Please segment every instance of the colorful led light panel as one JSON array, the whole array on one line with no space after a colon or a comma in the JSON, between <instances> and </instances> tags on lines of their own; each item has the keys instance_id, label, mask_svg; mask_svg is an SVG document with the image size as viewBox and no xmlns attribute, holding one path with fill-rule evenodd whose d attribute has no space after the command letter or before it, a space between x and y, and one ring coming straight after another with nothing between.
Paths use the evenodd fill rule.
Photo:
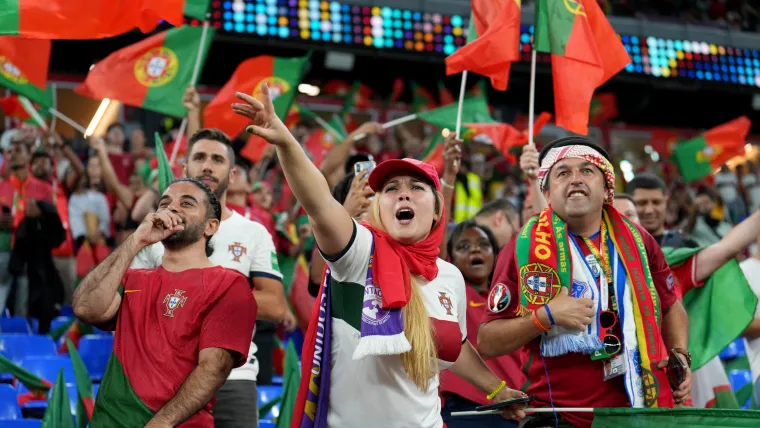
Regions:
<instances>
[{"instance_id":1,"label":"colorful led light panel","mask_svg":"<svg viewBox=\"0 0 760 428\"><path fill-rule=\"evenodd\" d=\"M298 0L213 0L212 5L212 22L214 26L228 32L284 39L295 39L388 49L437 53L443 55L449 55L465 43L467 28L462 16L422 12L385 7L375 7L351 5L334 1Z\"/></svg>"},{"instance_id":2,"label":"colorful led light panel","mask_svg":"<svg viewBox=\"0 0 760 428\"><path fill-rule=\"evenodd\" d=\"M646 75L661 78L685 78L719 82L745 86L760 87L760 59L758 50L728 47L704 42L621 35L621 40L632 61L624 70L629 73ZM523 25L521 29L521 50L524 60L530 61L530 38L533 32L533 26ZM537 61L548 62L550 56L539 53Z\"/></svg>"}]
</instances>

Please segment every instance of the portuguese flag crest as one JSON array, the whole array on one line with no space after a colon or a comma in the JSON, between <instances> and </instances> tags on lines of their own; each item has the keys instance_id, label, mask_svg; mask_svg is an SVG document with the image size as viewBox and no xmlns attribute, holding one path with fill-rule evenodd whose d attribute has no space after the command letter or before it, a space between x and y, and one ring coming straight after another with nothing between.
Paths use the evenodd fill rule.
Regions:
<instances>
[{"instance_id":1,"label":"portuguese flag crest","mask_svg":"<svg viewBox=\"0 0 760 428\"><path fill-rule=\"evenodd\" d=\"M85 96L96 99L110 98L132 106L139 107L176 117L184 117L187 113L182 101L186 87L190 84L198 51L202 50L200 59L202 68L215 30L211 28L201 47L203 28L186 26L169 30L155 35L115 52L99 63L90 71L84 83L74 90Z\"/></svg>"}]
</instances>

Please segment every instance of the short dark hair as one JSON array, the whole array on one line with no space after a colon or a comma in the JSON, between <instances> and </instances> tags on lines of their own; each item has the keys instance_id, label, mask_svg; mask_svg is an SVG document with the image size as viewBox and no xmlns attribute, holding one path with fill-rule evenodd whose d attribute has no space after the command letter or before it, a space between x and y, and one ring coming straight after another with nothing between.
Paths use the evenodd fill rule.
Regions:
<instances>
[{"instance_id":1,"label":"short dark hair","mask_svg":"<svg viewBox=\"0 0 760 428\"><path fill-rule=\"evenodd\" d=\"M510 220L519 222L520 215L516 207L509 201L503 198L499 198L486 203L474 217L488 216L500 211L504 213Z\"/></svg>"},{"instance_id":2,"label":"short dark hair","mask_svg":"<svg viewBox=\"0 0 760 428\"><path fill-rule=\"evenodd\" d=\"M632 196L626 193L616 193L614 196L615 199L622 199L627 200L634 204L635 206L635 202L632 197Z\"/></svg>"},{"instance_id":3,"label":"short dark hair","mask_svg":"<svg viewBox=\"0 0 760 428\"><path fill-rule=\"evenodd\" d=\"M36 151L32 154L31 158L30 163L34 163L36 159L44 158L50 160L52 163L52 158L50 154L44 151Z\"/></svg>"},{"instance_id":4,"label":"short dark hair","mask_svg":"<svg viewBox=\"0 0 760 428\"><path fill-rule=\"evenodd\" d=\"M452 258L454 242L469 228L477 228L484 232L492 246L494 257L498 256L500 249L497 239L489 227L477 223L472 219L468 219L456 225L452 230L449 235L447 243L447 253L450 261Z\"/></svg>"},{"instance_id":5,"label":"short dark hair","mask_svg":"<svg viewBox=\"0 0 760 428\"><path fill-rule=\"evenodd\" d=\"M8 147L10 148L11 146L18 145L22 146L27 153L30 153L31 151L30 147L25 142L18 140L11 140Z\"/></svg>"},{"instance_id":6,"label":"short dark hair","mask_svg":"<svg viewBox=\"0 0 760 428\"><path fill-rule=\"evenodd\" d=\"M192 152L192 148L195 143L201 140L210 140L219 142L225 145L231 168L235 163L235 153L231 141L227 135L220 130L212 128L205 128L199 130L188 139L188 153Z\"/></svg>"},{"instance_id":7,"label":"short dark hair","mask_svg":"<svg viewBox=\"0 0 760 428\"><path fill-rule=\"evenodd\" d=\"M543 160L551 149L568 146L577 145L587 146L597 151L608 161L612 164L612 161L607 151L599 145L595 143L589 138L582 136L567 136L554 140L542 148L539 154L539 158L538 163L541 164ZM549 175L547 175L541 190L547 190L549 183Z\"/></svg>"},{"instance_id":8,"label":"short dark hair","mask_svg":"<svg viewBox=\"0 0 760 428\"><path fill-rule=\"evenodd\" d=\"M185 177L174 180L169 186L174 184L183 182L190 183L203 190L206 195L205 207L206 209L206 215L205 220L214 218L221 222L221 211L222 211L219 199L208 186L198 179ZM210 243L210 237L206 242L205 248L206 256L210 257L213 252L213 248Z\"/></svg>"},{"instance_id":9,"label":"short dark hair","mask_svg":"<svg viewBox=\"0 0 760 428\"><path fill-rule=\"evenodd\" d=\"M635 177L626 185L626 193L633 195L637 189L659 189L663 191L663 194L667 194L667 187L664 181L660 177L653 173L649 172L642 172L635 175Z\"/></svg>"},{"instance_id":10,"label":"short dark hair","mask_svg":"<svg viewBox=\"0 0 760 428\"><path fill-rule=\"evenodd\" d=\"M353 171L351 171L344 176L335 186L332 191L332 195L334 199L342 205L344 204L350 191L355 175Z\"/></svg>"},{"instance_id":11,"label":"short dark hair","mask_svg":"<svg viewBox=\"0 0 760 428\"><path fill-rule=\"evenodd\" d=\"M120 128L126 135L126 130L125 126L121 123L119 122L115 122L108 126L107 129L106 133L110 132L111 130L115 128Z\"/></svg>"}]
</instances>

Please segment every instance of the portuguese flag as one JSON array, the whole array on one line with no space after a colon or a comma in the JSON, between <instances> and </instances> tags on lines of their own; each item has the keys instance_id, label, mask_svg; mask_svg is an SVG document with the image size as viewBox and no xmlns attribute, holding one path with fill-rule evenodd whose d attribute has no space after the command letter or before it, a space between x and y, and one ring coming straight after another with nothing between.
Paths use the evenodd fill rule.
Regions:
<instances>
[{"instance_id":1,"label":"portuguese flag","mask_svg":"<svg viewBox=\"0 0 760 428\"><path fill-rule=\"evenodd\" d=\"M202 21L206 19L210 4L211 0L185 0L184 11L184 15L193 18L197 19Z\"/></svg>"},{"instance_id":2,"label":"portuguese flag","mask_svg":"<svg viewBox=\"0 0 760 428\"><path fill-rule=\"evenodd\" d=\"M713 173L713 171L723 166L728 160L745 152L745 140L751 126L750 121L745 115L731 121L711 129L694 139L678 143L672 154L672 158L678 167L686 183L699 180Z\"/></svg>"},{"instance_id":3,"label":"portuguese flag","mask_svg":"<svg viewBox=\"0 0 760 428\"><path fill-rule=\"evenodd\" d=\"M214 29L209 27L204 46L200 46L203 28L186 26L160 33L117 51L98 63L88 74L84 83L74 90L85 96L96 99L110 98L132 106L139 107L176 117L184 117L187 113L182 101L186 89L191 81L198 51L202 48L201 69L205 61L213 36Z\"/></svg>"},{"instance_id":4,"label":"portuguese flag","mask_svg":"<svg viewBox=\"0 0 760 428\"><path fill-rule=\"evenodd\" d=\"M303 76L305 68L308 62L308 57L283 58L266 55L248 59L239 64L231 77L214 98L204 109L204 126L219 129L232 138L236 137L250 123L247 119L234 113L230 107L232 103L240 102L236 97L237 91L251 95L260 100L262 83L268 83L275 111L278 117L285 119L297 93L297 88Z\"/></svg>"},{"instance_id":5,"label":"portuguese flag","mask_svg":"<svg viewBox=\"0 0 760 428\"><path fill-rule=\"evenodd\" d=\"M536 4L535 47L538 51L551 53L551 57L555 104L556 125L576 133L586 135L588 131L589 115L593 93L600 86L625 67L631 60L617 35L602 12L596 0L559 1L551 0L538 0Z\"/></svg>"},{"instance_id":6,"label":"portuguese flag","mask_svg":"<svg viewBox=\"0 0 760 428\"><path fill-rule=\"evenodd\" d=\"M0 106L6 118L12 118L22 122L31 123L47 131L47 124L45 121L50 115L46 113L40 113L28 98L13 94L11 95L0 99Z\"/></svg>"},{"instance_id":7,"label":"portuguese flag","mask_svg":"<svg viewBox=\"0 0 760 428\"><path fill-rule=\"evenodd\" d=\"M37 376L14 363L0 354L0 373L10 373L14 379L24 385L30 392L26 394L18 396L19 405L25 404L26 402L33 401L45 400L48 392L53 385L48 381Z\"/></svg>"},{"instance_id":8,"label":"portuguese flag","mask_svg":"<svg viewBox=\"0 0 760 428\"><path fill-rule=\"evenodd\" d=\"M155 146L157 162L158 178L158 184L159 192L161 195L169 184L174 181L174 175L161 139L157 131L155 134Z\"/></svg>"},{"instance_id":9,"label":"portuguese flag","mask_svg":"<svg viewBox=\"0 0 760 428\"><path fill-rule=\"evenodd\" d=\"M444 169L444 163L442 155L444 146L444 139L441 133L437 132L428 145L420 160L433 166L439 174L442 174Z\"/></svg>"},{"instance_id":10,"label":"portuguese flag","mask_svg":"<svg viewBox=\"0 0 760 428\"><path fill-rule=\"evenodd\" d=\"M86 428L89 422L92 418L94 407L94 397L92 383L87 369L76 348L67 337L66 342L69 350L69 354L75 375L75 380L78 399L77 400L77 407L76 416L78 428Z\"/></svg>"},{"instance_id":11,"label":"portuguese flag","mask_svg":"<svg viewBox=\"0 0 760 428\"><path fill-rule=\"evenodd\" d=\"M463 110L462 123L497 123L491 116L486 98L483 96L465 98L463 102ZM424 121L442 128L447 128L454 129L456 126L458 103L454 103L439 108L417 113L417 118Z\"/></svg>"},{"instance_id":12,"label":"portuguese flag","mask_svg":"<svg viewBox=\"0 0 760 428\"><path fill-rule=\"evenodd\" d=\"M501 123L463 123L464 127L469 128L462 137L477 142L490 143L507 159L511 162L515 159L513 148L522 146L528 143L528 130L519 130L512 125ZM548 123L552 115L546 112L542 112L534 123L534 137L539 134L542 128Z\"/></svg>"},{"instance_id":13,"label":"portuguese flag","mask_svg":"<svg viewBox=\"0 0 760 428\"><path fill-rule=\"evenodd\" d=\"M74 422L72 417L69 398L67 388L64 379L63 369L60 369L54 386L52 395L48 403L41 426L44 428L74 428Z\"/></svg>"},{"instance_id":14,"label":"portuguese flag","mask_svg":"<svg viewBox=\"0 0 760 428\"><path fill-rule=\"evenodd\" d=\"M426 111L437 107L437 103L432 95L425 87L420 85L415 82L411 82L412 94L412 98L411 113L418 113L422 111Z\"/></svg>"},{"instance_id":15,"label":"portuguese flag","mask_svg":"<svg viewBox=\"0 0 760 428\"><path fill-rule=\"evenodd\" d=\"M285 363L283 381L283 394L280 400L280 413L276 423L276 428L287 428L291 426L293 414L294 414L301 377L299 358L296 348L291 340L288 340L287 349L285 355Z\"/></svg>"},{"instance_id":16,"label":"portuguese flag","mask_svg":"<svg viewBox=\"0 0 760 428\"><path fill-rule=\"evenodd\" d=\"M51 48L51 40L38 40L7 36L0 36L0 85L41 105L52 108L52 92L47 89L47 81Z\"/></svg>"},{"instance_id":17,"label":"portuguese flag","mask_svg":"<svg viewBox=\"0 0 760 428\"><path fill-rule=\"evenodd\" d=\"M623 408L597 408L593 410L594 417L592 428L635 428L686 427L722 427L745 428L756 427L760 418L760 411L750 410L701 409L695 408L655 409Z\"/></svg>"},{"instance_id":18,"label":"portuguese flag","mask_svg":"<svg viewBox=\"0 0 760 428\"><path fill-rule=\"evenodd\" d=\"M93 0L0 0L0 34L40 39L96 39L116 36L130 31L137 27L143 32L147 33L154 30L162 19L178 27L183 24L183 11L185 7L185 0L129 0L115 1Z\"/></svg>"},{"instance_id":19,"label":"portuguese flag","mask_svg":"<svg viewBox=\"0 0 760 428\"><path fill-rule=\"evenodd\" d=\"M472 10L466 45L460 48L446 59L446 75L452 75L466 70L489 77L494 88L498 90L506 90L511 64L520 60L520 0L472 0Z\"/></svg>"}]
</instances>

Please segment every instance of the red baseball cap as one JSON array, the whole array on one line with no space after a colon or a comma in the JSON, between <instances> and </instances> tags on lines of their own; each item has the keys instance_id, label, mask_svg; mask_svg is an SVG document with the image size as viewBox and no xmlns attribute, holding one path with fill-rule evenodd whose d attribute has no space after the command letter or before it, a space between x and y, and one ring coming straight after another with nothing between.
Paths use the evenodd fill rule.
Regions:
<instances>
[{"instance_id":1,"label":"red baseball cap","mask_svg":"<svg viewBox=\"0 0 760 428\"><path fill-rule=\"evenodd\" d=\"M384 184L390 176L397 175L404 173L410 173L426 179L434 185L436 191L441 191L440 181L436 169L431 165L415 159L407 158L402 159L394 159L383 161L374 168L370 174L368 180L368 184L373 191L379 192Z\"/></svg>"}]
</instances>

